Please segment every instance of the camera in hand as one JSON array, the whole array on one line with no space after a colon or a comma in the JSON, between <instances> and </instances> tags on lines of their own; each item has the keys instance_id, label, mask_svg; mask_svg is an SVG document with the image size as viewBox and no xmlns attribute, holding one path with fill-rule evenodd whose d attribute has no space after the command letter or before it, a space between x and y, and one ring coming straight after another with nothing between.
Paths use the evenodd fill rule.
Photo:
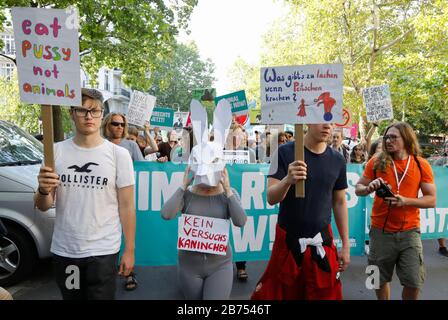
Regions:
<instances>
[{"instance_id":1,"label":"camera in hand","mask_svg":"<svg viewBox=\"0 0 448 320\"><path fill-rule=\"evenodd\" d=\"M384 199L384 198L389 197L395 197L395 196L391 190L387 185L382 182L380 182L380 186L376 191L376 196L377 196Z\"/></svg>"}]
</instances>

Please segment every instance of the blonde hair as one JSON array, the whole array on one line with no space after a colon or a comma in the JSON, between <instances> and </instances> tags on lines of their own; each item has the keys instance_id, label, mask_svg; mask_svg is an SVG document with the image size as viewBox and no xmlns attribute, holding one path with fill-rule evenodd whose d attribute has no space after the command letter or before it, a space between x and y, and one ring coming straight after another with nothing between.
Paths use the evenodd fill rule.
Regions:
<instances>
[{"instance_id":1,"label":"blonde hair","mask_svg":"<svg viewBox=\"0 0 448 320\"><path fill-rule=\"evenodd\" d=\"M139 132L137 128L133 126L129 126L128 131L128 136L131 135L136 136L134 137L138 137L139 136Z\"/></svg>"},{"instance_id":2,"label":"blonde hair","mask_svg":"<svg viewBox=\"0 0 448 320\"><path fill-rule=\"evenodd\" d=\"M89 99L93 101L94 102L93 106L95 107L99 107L99 108L103 109L103 102L101 100L93 98L89 96L83 94L82 97L82 105L84 105L84 102Z\"/></svg>"},{"instance_id":3,"label":"blonde hair","mask_svg":"<svg viewBox=\"0 0 448 320\"><path fill-rule=\"evenodd\" d=\"M404 122L397 122L388 126L385 131L383 138L387 136L387 132L392 128L396 128L400 133L401 137L403 140L404 146L409 156L417 156L421 154L421 151L417 137L413 129L408 123ZM374 170L379 170L385 172L386 168L391 165L393 160L392 155L388 152L383 139L383 146L382 151L378 157L376 161L374 166Z\"/></svg>"},{"instance_id":4,"label":"blonde hair","mask_svg":"<svg viewBox=\"0 0 448 320\"><path fill-rule=\"evenodd\" d=\"M128 134L128 123L126 118L123 114L119 113L111 112L104 118L102 124L101 128L101 132L104 138L109 139L112 137L109 128L110 123L112 122L112 118L115 116L121 116L125 125L124 127L123 134L121 138L126 138Z\"/></svg>"}]
</instances>

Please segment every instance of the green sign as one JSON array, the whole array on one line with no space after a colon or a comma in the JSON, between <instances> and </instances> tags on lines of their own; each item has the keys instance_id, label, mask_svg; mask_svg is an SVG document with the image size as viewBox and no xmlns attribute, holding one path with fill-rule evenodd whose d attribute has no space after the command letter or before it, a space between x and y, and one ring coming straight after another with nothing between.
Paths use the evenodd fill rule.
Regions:
<instances>
[{"instance_id":1,"label":"green sign","mask_svg":"<svg viewBox=\"0 0 448 320\"><path fill-rule=\"evenodd\" d=\"M215 107L216 88L208 88L206 89L197 89L193 90L192 95L192 99L194 99L200 101L203 106L206 107Z\"/></svg>"},{"instance_id":2,"label":"green sign","mask_svg":"<svg viewBox=\"0 0 448 320\"><path fill-rule=\"evenodd\" d=\"M244 90L239 91L235 92L229 94L214 98L216 106L221 99L225 99L231 104L232 108L232 114L246 114L248 109L248 107L245 92Z\"/></svg>"},{"instance_id":3,"label":"green sign","mask_svg":"<svg viewBox=\"0 0 448 320\"><path fill-rule=\"evenodd\" d=\"M174 110L170 108L154 107L150 121L150 123L151 127L168 128L173 128L174 118Z\"/></svg>"}]
</instances>

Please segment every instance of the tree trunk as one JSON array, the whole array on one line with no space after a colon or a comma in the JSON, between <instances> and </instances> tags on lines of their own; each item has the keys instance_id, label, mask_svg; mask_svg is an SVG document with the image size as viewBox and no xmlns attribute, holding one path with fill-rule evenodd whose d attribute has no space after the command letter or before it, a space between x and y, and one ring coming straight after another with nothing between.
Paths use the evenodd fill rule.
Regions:
<instances>
[{"instance_id":1,"label":"tree trunk","mask_svg":"<svg viewBox=\"0 0 448 320\"><path fill-rule=\"evenodd\" d=\"M53 106L53 118L54 138L54 142L64 141L64 133L62 119L62 113L61 106Z\"/></svg>"}]
</instances>

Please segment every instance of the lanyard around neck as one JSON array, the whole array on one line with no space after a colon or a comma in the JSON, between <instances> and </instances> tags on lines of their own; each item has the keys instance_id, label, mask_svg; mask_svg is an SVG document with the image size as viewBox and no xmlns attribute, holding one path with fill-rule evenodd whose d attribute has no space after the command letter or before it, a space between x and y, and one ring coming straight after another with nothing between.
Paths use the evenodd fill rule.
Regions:
<instances>
[{"instance_id":1,"label":"lanyard around neck","mask_svg":"<svg viewBox=\"0 0 448 320\"><path fill-rule=\"evenodd\" d=\"M400 180L398 179L398 175L396 167L394 161L392 161L394 169L395 176L397 184L397 193L399 194L400 185L404 179L406 175L409 168L411 156L409 155L408 154L408 159L406 167L404 172Z\"/></svg>"}]
</instances>

